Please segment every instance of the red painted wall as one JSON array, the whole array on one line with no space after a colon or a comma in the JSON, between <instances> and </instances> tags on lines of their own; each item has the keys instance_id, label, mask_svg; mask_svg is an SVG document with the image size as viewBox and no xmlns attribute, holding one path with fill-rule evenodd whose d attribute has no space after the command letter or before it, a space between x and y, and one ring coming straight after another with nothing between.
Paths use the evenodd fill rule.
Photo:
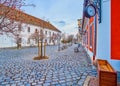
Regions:
<instances>
[{"instance_id":1,"label":"red painted wall","mask_svg":"<svg viewBox=\"0 0 120 86\"><path fill-rule=\"evenodd\" d=\"M119 14L120 8L120 0L111 0L111 59L116 59L120 60L120 12Z\"/></svg>"},{"instance_id":2,"label":"red painted wall","mask_svg":"<svg viewBox=\"0 0 120 86\"><path fill-rule=\"evenodd\" d=\"M89 20L89 24L88 27L89 25L87 32L88 30L88 40L87 38L88 42L88 49L92 52L93 52L94 42L94 22L93 24L94 20L94 17L91 17ZM90 40L92 38L92 47L90 44ZM92 33L90 34L90 29L91 27L92 29ZM90 35L91 35L91 37L90 39Z\"/></svg>"}]
</instances>

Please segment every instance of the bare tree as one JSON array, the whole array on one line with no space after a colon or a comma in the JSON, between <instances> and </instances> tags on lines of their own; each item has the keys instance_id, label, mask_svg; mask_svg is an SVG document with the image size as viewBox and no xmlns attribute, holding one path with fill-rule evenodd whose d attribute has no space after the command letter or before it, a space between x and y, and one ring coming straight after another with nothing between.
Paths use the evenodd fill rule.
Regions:
<instances>
[{"instance_id":1,"label":"bare tree","mask_svg":"<svg viewBox=\"0 0 120 86\"><path fill-rule=\"evenodd\" d=\"M39 44L39 39L40 41L39 36L40 36L38 31L36 30L35 32L30 35L28 39L28 40L30 44L30 40L35 41L35 43Z\"/></svg>"},{"instance_id":2,"label":"bare tree","mask_svg":"<svg viewBox=\"0 0 120 86\"><path fill-rule=\"evenodd\" d=\"M68 35L67 37L66 33L63 33L61 36L61 40L62 38L61 42L64 44L66 44L68 39Z\"/></svg>"},{"instance_id":3,"label":"bare tree","mask_svg":"<svg viewBox=\"0 0 120 86\"><path fill-rule=\"evenodd\" d=\"M21 9L22 6L29 6L31 5L27 5L23 2L25 2L25 0L0 0L0 35L5 35L3 34L10 36L12 36L14 38L14 42L18 45L16 46L19 47L21 46L22 38L21 34L20 34L23 29L22 28L22 24L24 21L22 13L23 15L23 13ZM31 7L33 5L32 3Z\"/></svg>"},{"instance_id":4,"label":"bare tree","mask_svg":"<svg viewBox=\"0 0 120 86\"><path fill-rule=\"evenodd\" d=\"M22 6L23 3L24 5L24 1L22 0L0 0L0 35L3 34L10 34L8 33L12 34L11 33L14 35L15 34L16 36L15 32L20 28L17 28L21 25L22 21L16 22L18 18L20 15L19 16L21 6Z\"/></svg>"},{"instance_id":5,"label":"bare tree","mask_svg":"<svg viewBox=\"0 0 120 86\"><path fill-rule=\"evenodd\" d=\"M17 48L19 48L21 45L22 37L21 39L20 33L22 30L22 21L19 21L18 19L20 15L19 13L21 12L20 9L22 5L23 3L24 5L24 1L22 0L0 0L0 35L6 34L4 35L12 36L14 38L14 42L17 44Z\"/></svg>"},{"instance_id":6,"label":"bare tree","mask_svg":"<svg viewBox=\"0 0 120 86\"><path fill-rule=\"evenodd\" d=\"M74 35L69 35L68 38L68 42L72 44Z\"/></svg>"},{"instance_id":7,"label":"bare tree","mask_svg":"<svg viewBox=\"0 0 120 86\"><path fill-rule=\"evenodd\" d=\"M10 35L11 34L7 34L14 38L14 43L17 44L17 48L21 48L22 38L21 32L23 29L22 30L22 25L20 23L18 27L17 28L19 29L14 30L14 32Z\"/></svg>"},{"instance_id":8,"label":"bare tree","mask_svg":"<svg viewBox=\"0 0 120 86\"><path fill-rule=\"evenodd\" d=\"M73 35L67 35L69 36L64 36L62 39L62 43L66 43L64 44L72 42L73 38Z\"/></svg>"},{"instance_id":9,"label":"bare tree","mask_svg":"<svg viewBox=\"0 0 120 86\"><path fill-rule=\"evenodd\" d=\"M35 30L36 31L29 36L29 40L31 40L31 39L36 42L38 44L38 56L41 56L41 58L44 56L42 54L44 52L42 51L42 46L43 46L43 40L45 38L45 35L44 35L43 30L38 31L37 29ZM39 45L39 44L41 44ZM41 45L41 46L40 46Z\"/></svg>"}]
</instances>

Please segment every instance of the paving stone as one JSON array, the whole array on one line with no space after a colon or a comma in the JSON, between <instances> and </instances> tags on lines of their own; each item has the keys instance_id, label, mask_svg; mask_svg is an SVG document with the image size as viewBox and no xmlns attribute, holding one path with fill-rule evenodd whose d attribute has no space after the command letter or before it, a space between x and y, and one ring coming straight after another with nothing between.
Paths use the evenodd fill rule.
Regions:
<instances>
[{"instance_id":1,"label":"paving stone","mask_svg":"<svg viewBox=\"0 0 120 86\"><path fill-rule=\"evenodd\" d=\"M54 82L54 81L58 81L60 80L56 78L51 80Z\"/></svg>"},{"instance_id":2,"label":"paving stone","mask_svg":"<svg viewBox=\"0 0 120 86\"><path fill-rule=\"evenodd\" d=\"M33 83L35 81L31 80L30 79L29 83Z\"/></svg>"},{"instance_id":3,"label":"paving stone","mask_svg":"<svg viewBox=\"0 0 120 86\"><path fill-rule=\"evenodd\" d=\"M63 80L60 80L59 83L65 83L67 81Z\"/></svg>"},{"instance_id":4,"label":"paving stone","mask_svg":"<svg viewBox=\"0 0 120 86\"><path fill-rule=\"evenodd\" d=\"M37 84L34 82L31 84L35 86Z\"/></svg>"},{"instance_id":5,"label":"paving stone","mask_svg":"<svg viewBox=\"0 0 120 86\"><path fill-rule=\"evenodd\" d=\"M67 78L66 81L68 81L68 82L73 80L71 79L73 78Z\"/></svg>"},{"instance_id":6,"label":"paving stone","mask_svg":"<svg viewBox=\"0 0 120 86\"><path fill-rule=\"evenodd\" d=\"M0 83L4 82L4 80L0 80Z\"/></svg>"},{"instance_id":7,"label":"paving stone","mask_svg":"<svg viewBox=\"0 0 120 86\"><path fill-rule=\"evenodd\" d=\"M50 83L54 84L58 84L60 82L58 81L54 81Z\"/></svg>"},{"instance_id":8,"label":"paving stone","mask_svg":"<svg viewBox=\"0 0 120 86\"><path fill-rule=\"evenodd\" d=\"M83 79L84 79L87 77L85 76L80 77Z\"/></svg>"},{"instance_id":9,"label":"paving stone","mask_svg":"<svg viewBox=\"0 0 120 86\"><path fill-rule=\"evenodd\" d=\"M52 82L52 79L49 79L45 80L45 84L47 82Z\"/></svg>"},{"instance_id":10,"label":"paving stone","mask_svg":"<svg viewBox=\"0 0 120 86\"><path fill-rule=\"evenodd\" d=\"M43 84L44 82L43 81L39 81L38 84Z\"/></svg>"},{"instance_id":11,"label":"paving stone","mask_svg":"<svg viewBox=\"0 0 120 86\"><path fill-rule=\"evenodd\" d=\"M6 84L5 86L10 86L10 84Z\"/></svg>"},{"instance_id":12,"label":"paving stone","mask_svg":"<svg viewBox=\"0 0 120 86\"><path fill-rule=\"evenodd\" d=\"M68 86L72 86L73 83L71 82L66 82L66 85Z\"/></svg>"},{"instance_id":13,"label":"paving stone","mask_svg":"<svg viewBox=\"0 0 120 86\"><path fill-rule=\"evenodd\" d=\"M61 86L66 86L66 83L62 83Z\"/></svg>"},{"instance_id":14,"label":"paving stone","mask_svg":"<svg viewBox=\"0 0 120 86\"><path fill-rule=\"evenodd\" d=\"M16 84L18 85L23 85L23 82L19 82L19 83Z\"/></svg>"},{"instance_id":15,"label":"paving stone","mask_svg":"<svg viewBox=\"0 0 120 86\"><path fill-rule=\"evenodd\" d=\"M61 84L55 84L55 86L61 86Z\"/></svg>"},{"instance_id":16,"label":"paving stone","mask_svg":"<svg viewBox=\"0 0 120 86\"><path fill-rule=\"evenodd\" d=\"M79 85L83 86L83 82L81 81L79 81L78 84Z\"/></svg>"},{"instance_id":17,"label":"paving stone","mask_svg":"<svg viewBox=\"0 0 120 86\"><path fill-rule=\"evenodd\" d=\"M15 83L15 81L11 81L8 83L13 84Z\"/></svg>"},{"instance_id":18,"label":"paving stone","mask_svg":"<svg viewBox=\"0 0 120 86\"><path fill-rule=\"evenodd\" d=\"M19 86L26 86L23 84L21 85Z\"/></svg>"},{"instance_id":19,"label":"paving stone","mask_svg":"<svg viewBox=\"0 0 120 86\"><path fill-rule=\"evenodd\" d=\"M39 85L35 85L38 86L44 86L41 84L37 84Z\"/></svg>"},{"instance_id":20,"label":"paving stone","mask_svg":"<svg viewBox=\"0 0 120 86\"><path fill-rule=\"evenodd\" d=\"M50 86L50 83L44 83L43 86Z\"/></svg>"},{"instance_id":21,"label":"paving stone","mask_svg":"<svg viewBox=\"0 0 120 86\"><path fill-rule=\"evenodd\" d=\"M26 83L25 86L31 86L31 84L30 83Z\"/></svg>"},{"instance_id":22,"label":"paving stone","mask_svg":"<svg viewBox=\"0 0 120 86\"><path fill-rule=\"evenodd\" d=\"M1 82L3 83L0 83L4 85L10 83L8 82Z\"/></svg>"},{"instance_id":23,"label":"paving stone","mask_svg":"<svg viewBox=\"0 0 120 86\"><path fill-rule=\"evenodd\" d=\"M11 84L11 86L16 86L16 84Z\"/></svg>"},{"instance_id":24,"label":"paving stone","mask_svg":"<svg viewBox=\"0 0 120 86\"><path fill-rule=\"evenodd\" d=\"M73 80L77 80L77 78L75 77L73 78L71 79Z\"/></svg>"}]
</instances>

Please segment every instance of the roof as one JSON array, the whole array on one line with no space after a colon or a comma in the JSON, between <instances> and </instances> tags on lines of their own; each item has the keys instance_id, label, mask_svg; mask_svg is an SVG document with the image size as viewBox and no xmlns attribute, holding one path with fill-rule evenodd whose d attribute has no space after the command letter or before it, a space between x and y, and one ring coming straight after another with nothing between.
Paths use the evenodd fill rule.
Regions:
<instances>
[{"instance_id":1,"label":"roof","mask_svg":"<svg viewBox=\"0 0 120 86\"><path fill-rule=\"evenodd\" d=\"M6 13L8 14L5 16L16 21L20 21L20 22L34 25L38 26L52 30L59 32L62 32L59 30L49 22L43 20L35 17L31 15L25 13L21 11L14 8L9 8L11 7L5 6L0 4L0 15L2 15L2 16Z\"/></svg>"}]
</instances>

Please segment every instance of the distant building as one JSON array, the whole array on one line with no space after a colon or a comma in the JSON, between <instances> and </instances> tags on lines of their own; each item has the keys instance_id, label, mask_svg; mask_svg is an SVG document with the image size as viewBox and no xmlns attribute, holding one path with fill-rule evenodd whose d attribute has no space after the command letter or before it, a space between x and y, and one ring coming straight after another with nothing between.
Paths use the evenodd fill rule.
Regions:
<instances>
[{"instance_id":1,"label":"distant building","mask_svg":"<svg viewBox=\"0 0 120 86\"><path fill-rule=\"evenodd\" d=\"M77 22L78 20L78 28L82 28L82 19L78 19Z\"/></svg>"},{"instance_id":2,"label":"distant building","mask_svg":"<svg viewBox=\"0 0 120 86\"><path fill-rule=\"evenodd\" d=\"M39 34L42 29L44 36L43 42L45 42L49 45L57 44L57 38L61 33L61 31L59 30L49 22L43 20L30 15L25 13L21 11L19 11L15 9L14 10L12 9L12 13L14 13L15 18L16 16L15 21L18 22L22 22L20 28L22 30L20 30L18 35L21 42L21 46L36 46L38 44L34 38L32 37L34 33L35 34L37 32L39 32ZM15 41L16 41L15 37L13 37L9 35L9 36L5 34L1 34L3 35L0 35L0 48L9 47L15 47L16 45ZM5 7L7 6L0 5L1 6L3 7L1 8L10 9L11 11L11 8ZM0 9L1 13L0 11L0 16L4 16L2 14L2 11L5 11L2 9ZM39 37L41 36L40 34Z\"/></svg>"},{"instance_id":3,"label":"distant building","mask_svg":"<svg viewBox=\"0 0 120 86\"><path fill-rule=\"evenodd\" d=\"M77 22L78 20L78 28L77 39L80 44L82 40L82 19L78 19Z\"/></svg>"}]
</instances>

